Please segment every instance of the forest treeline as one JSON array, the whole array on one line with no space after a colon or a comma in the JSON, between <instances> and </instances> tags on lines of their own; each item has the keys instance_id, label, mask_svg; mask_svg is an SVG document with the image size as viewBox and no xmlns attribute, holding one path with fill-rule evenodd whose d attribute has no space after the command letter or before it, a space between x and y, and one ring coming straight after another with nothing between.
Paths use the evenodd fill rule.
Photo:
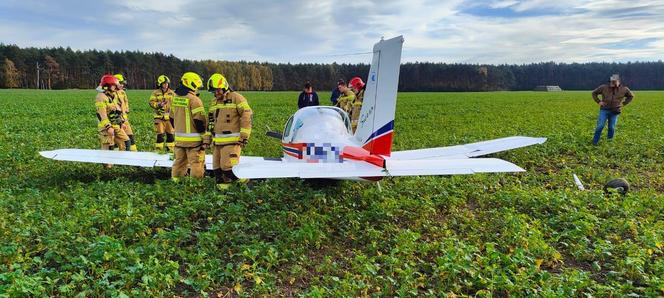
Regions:
<instances>
[{"instance_id":1,"label":"forest treeline","mask_svg":"<svg viewBox=\"0 0 664 298\"><path fill-rule=\"evenodd\" d=\"M205 60L190 60L160 53L148 53L137 51L105 51L93 50L81 51L68 48L21 48L15 45L0 44L0 88L87 89L96 87L101 76L107 73L122 73L129 82L129 88L140 89L153 89L156 76L165 74L175 81L186 71L194 71L206 78L215 71L225 75L236 90L300 90L305 82L309 81L319 90L331 90L339 79L347 80L356 75L366 78L369 68L369 64L291 64L241 61L237 62ZM485 91L508 90L531 90L538 85L557 85L566 90L586 90L595 88L599 84L605 82L612 73L619 73L623 78L624 83L634 89L664 89L664 61L651 62L609 63L557 63L551 62L515 65L490 65L434 63L428 62L406 63L401 66L399 91Z\"/></svg>"}]
</instances>

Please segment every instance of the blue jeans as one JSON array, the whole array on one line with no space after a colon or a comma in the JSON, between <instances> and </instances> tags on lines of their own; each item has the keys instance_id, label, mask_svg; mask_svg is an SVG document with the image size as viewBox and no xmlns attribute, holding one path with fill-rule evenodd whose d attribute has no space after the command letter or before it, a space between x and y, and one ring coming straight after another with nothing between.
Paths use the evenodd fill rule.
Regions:
<instances>
[{"instance_id":1,"label":"blue jeans","mask_svg":"<svg viewBox=\"0 0 664 298\"><path fill-rule=\"evenodd\" d=\"M604 109L600 109L600 111L596 126L593 140L593 144L597 144L600 140L601 134L608 119L608 128L607 139L611 140L613 137L615 132L615 128L618 118L619 114L612 111Z\"/></svg>"}]
</instances>

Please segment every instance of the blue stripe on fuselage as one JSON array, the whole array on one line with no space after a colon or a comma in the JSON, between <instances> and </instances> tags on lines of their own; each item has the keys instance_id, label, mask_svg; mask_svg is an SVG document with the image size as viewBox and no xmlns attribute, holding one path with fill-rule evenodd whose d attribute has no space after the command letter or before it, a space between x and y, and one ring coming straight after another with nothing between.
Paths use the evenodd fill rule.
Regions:
<instances>
[{"instance_id":1,"label":"blue stripe on fuselage","mask_svg":"<svg viewBox=\"0 0 664 298\"><path fill-rule=\"evenodd\" d=\"M302 154L302 151L292 148L284 146L282 146L283 150L285 150L295 154L300 155Z\"/></svg>"},{"instance_id":2,"label":"blue stripe on fuselage","mask_svg":"<svg viewBox=\"0 0 664 298\"><path fill-rule=\"evenodd\" d=\"M365 144L369 142L374 138L381 135L393 130L394 124L394 120L392 120L376 131L369 136L369 138L363 143Z\"/></svg>"}]
</instances>

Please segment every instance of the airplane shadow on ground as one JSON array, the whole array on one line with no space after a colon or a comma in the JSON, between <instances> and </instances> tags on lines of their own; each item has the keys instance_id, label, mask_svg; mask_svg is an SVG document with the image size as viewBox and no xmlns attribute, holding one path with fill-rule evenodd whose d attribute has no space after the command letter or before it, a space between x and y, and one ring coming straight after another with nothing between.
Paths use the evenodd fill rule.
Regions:
<instances>
[{"instance_id":1,"label":"airplane shadow on ground","mask_svg":"<svg viewBox=\"0 0 664 298\"><path fill-rule=\"evenodd\" d=\"M109 169L104 168L103 165L98 165L82 163L76 163L74 164L65 164L52 168L46 172L34 173L30 179L30 187L36 187L42 189L51 189L55 186L60 187L76 183L88 183L99 182L122 181L151 185L161 181L169 181L171 178L171 172L170 168L147 168L127 166L120 166L116 165ZM330 179L304 179L290 178L288 179L252 179L249 184L250 189L264 183L271 181L279 181L287 185L311 188L313 190L333 190L342 186L343 181ZM212 171L206 169L205 176L212 179L214 175Z\"/></svg>"}]
</instances>

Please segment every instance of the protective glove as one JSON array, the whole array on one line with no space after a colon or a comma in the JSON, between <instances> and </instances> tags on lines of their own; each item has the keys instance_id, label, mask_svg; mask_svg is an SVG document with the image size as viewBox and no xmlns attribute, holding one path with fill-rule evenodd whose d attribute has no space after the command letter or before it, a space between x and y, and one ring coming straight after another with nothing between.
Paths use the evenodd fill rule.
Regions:
<instances>
[{"instance_id":1,"label":"protective glove","mask_svg":"<svg viewBox=\"0 0 664 298\"><path fill-rule=\"evenodd\" d=\"M205 149L209 148L212 141L212 139L211 134L207 133L203 135L202 139L202 147Z\"/></svg>"},{"instance_id":2,"label":"protective glove","mask_svg":"<svg viewBox=\"0 0 664 298\"><path fill-rule=\"evenodd\" d=\"M239 141L241 142L239 142L241 147L244 148L248 143L248 139L244 138Z\"/></svg>"}]
</instances>

